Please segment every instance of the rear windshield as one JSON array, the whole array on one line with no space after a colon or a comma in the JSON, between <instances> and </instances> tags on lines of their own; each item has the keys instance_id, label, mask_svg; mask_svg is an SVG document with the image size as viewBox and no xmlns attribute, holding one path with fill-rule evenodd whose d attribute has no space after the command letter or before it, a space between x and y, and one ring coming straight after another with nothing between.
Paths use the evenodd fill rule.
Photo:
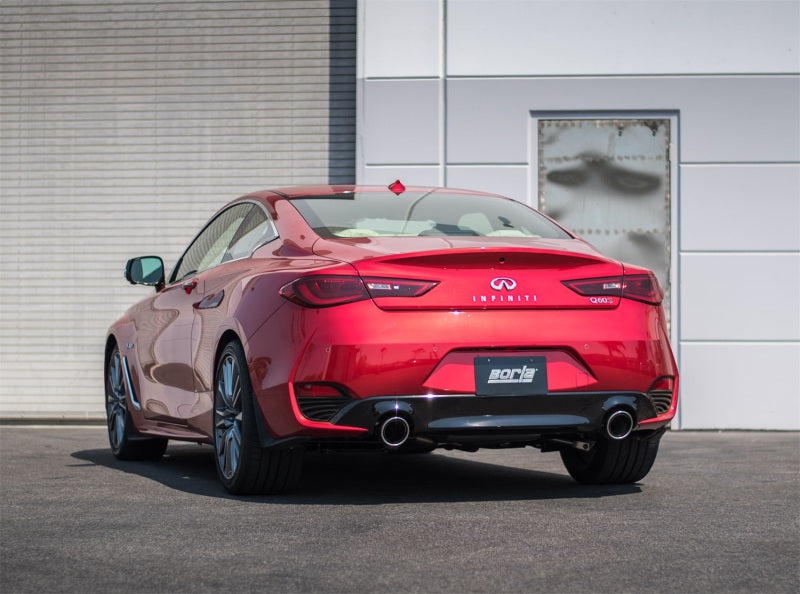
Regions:
<instances>
[{"instance_id":1,"label":"rear windshield","mask_svg":"<svg viewBox=\"0 0 800 594\"><path fill-rule=\"evenodd\" d=\"M342 238L384 236L481 236L547 238L557 239L569 238L568 234L538 213L514 200L482 195L424 192L405 192L399 196L389 192L365 192L295 198L292 203L318 235L325 238Z\"/></svg>"}]
</instances>

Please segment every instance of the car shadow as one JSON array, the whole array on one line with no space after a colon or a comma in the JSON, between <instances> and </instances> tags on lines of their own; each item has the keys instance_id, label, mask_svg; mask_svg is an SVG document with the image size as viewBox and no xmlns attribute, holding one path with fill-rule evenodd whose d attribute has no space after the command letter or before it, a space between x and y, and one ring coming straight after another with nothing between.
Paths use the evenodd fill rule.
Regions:
<instances>
[{"instance_id":1,"label":"car shadow","mask_svg":"<svg viewBox=\"0 0 800 594\"><path fill-rule=\"evenodd\" d=\"M551 473L445 456L436 453L399 455L379 452L307 452L302 477L296 490L289 494L244 497L229 495L217 479L211 447L182 444L176 446L170 445L164 457L158 462L119 461L106 449L83 450L71 453L78 460L147 478L182 492L205 496L266 503L321 505L376 505L390 503L454 502L533 500L563 498L597 498L640 493L640 485L578 485L566 474Z\"/></svg>"}]
</instances>

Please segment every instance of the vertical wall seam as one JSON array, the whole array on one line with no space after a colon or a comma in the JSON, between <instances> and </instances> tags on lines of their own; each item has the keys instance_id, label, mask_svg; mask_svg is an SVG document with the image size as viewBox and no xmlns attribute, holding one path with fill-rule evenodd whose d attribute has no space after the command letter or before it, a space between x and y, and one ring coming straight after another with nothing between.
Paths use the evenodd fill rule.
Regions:
<instances>
[{"instance_id":1,"label":"vertical wall seam","mask_svg":"<svg viewBox=\"0 0 800 594\"><path fill-rule=\"evenodd\" d=\"M448 185L447 166L447 60L447 0L441 0L440 8L441 30L440 76L439 79L439 112L440 132L439 137L440 183L443 187Z\"/></svg>"}]
</instances>

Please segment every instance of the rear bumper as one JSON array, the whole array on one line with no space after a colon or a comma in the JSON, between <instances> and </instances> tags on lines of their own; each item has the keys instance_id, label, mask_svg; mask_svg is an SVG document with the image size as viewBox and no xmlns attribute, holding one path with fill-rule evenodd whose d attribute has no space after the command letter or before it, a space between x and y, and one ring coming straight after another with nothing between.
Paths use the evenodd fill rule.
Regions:
<instances>
[{"instance_id":1,"label":"rear bumper","mask_svg":"<svg viewBox=\"0 0 800 594\"><path fill-rule=\"evenodd\" d=\"M597 436L603 432L607 416L615 410L624 409L631 413L636 424L650 420L642 429L653 430L668 424L669 418L659 418L652 402L646 394L634 392L582 392L578 393L553 393L542 396L506 396L480 397L473 394L455 395L376 397L348 402L328 422L333 426L357 427L363 429L362 439L377 440L377 429L383 421L394 416L401 416L409 423L412 437L425 439L440 445L452 444L499 445L515 442L531 443L550 438L572 438Z\"/></svg>"},{"instance_id":2,"label":"rear bumper","mask_svg":"<svg viewBox=\"0 0 800 594\"><path fill-rule=\"evenodd\" d=\"M657 410L647 393L659 377L677 378L678 372L665 334L661 309L636 302L624 303L614 310L458 311L382 311L369 302L358 302L327 309L307 310L290 303L250 338L246 348L255 395L269 439L275 440L298 439L355 441L374 438L379 420L396 406L407 416L414 435L425 436L444 444L451 436L494 435L517 432L533 440L538 435L592 434L601 432L603 421L615 398L628 407L641 431L657 429L669 423L675 412L661 403ZM547 396L476 397L474 359L489 356L538 356L547 359ZM308 397L294 387L305 384L330 385L341 391L341 398Z\"/></svg>"}]
</instances>

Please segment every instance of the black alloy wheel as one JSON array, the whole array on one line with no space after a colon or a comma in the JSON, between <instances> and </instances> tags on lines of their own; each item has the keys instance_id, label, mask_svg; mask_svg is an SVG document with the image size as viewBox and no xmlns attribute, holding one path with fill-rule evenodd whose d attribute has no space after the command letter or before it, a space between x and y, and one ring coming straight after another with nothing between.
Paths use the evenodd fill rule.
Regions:
<instances>
[{"instance_id":1,"label":"black alloy wheel","mask_svg":"<svg viewBox=\"0 0 800 594\"><path fill-rule=\"evenodd\" d=\"M252 386L242 346L235 340L226 345L219 357L216 368L214 387L214 438L215 458L218 477L228 492L241 495L285 492L295 487L301 473L304 453L302 448L271 449L262 447L255 418L256 412Z\"/></svg>"},{"instance_id":2,"label":"black alloy wheel","mask_svg":"<svg viewBox=\"0 0 800 594\"><path fill-rule=\"evenodd\" d=\"M156 460L161 458L167 446L168 440L161 438L153 438L141 436L135 431L128 407L129 396L123 361L116 344L109 357L105 375L107 424L110 447L114 456L121 460Z\"/></svg>"}]
</instances>

